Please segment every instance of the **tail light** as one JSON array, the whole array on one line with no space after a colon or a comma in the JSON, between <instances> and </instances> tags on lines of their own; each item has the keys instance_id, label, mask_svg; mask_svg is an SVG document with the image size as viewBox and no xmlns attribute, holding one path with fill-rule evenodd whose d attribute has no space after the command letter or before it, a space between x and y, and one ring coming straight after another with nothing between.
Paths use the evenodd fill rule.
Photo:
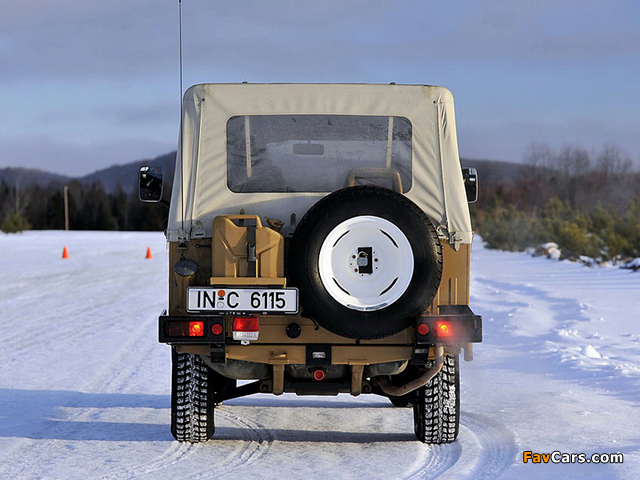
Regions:
<instances>
[{"instance_id":1,"label":"tail light","mask_svg":"<svg viewBox=\"0 0 640 480\"><path fill-rule=\"evenodd\" d=\"M200 337L205 335L204 322L202 321L193 321L189 322L189 336L192 337Z\"/></svg>"},{"instance_id":2,"label":"tail light","mask_svg":"<svg viewBox=\"0 0 640 480\"><path fill-rule=\"evenodd\" d=\"M436 322L435 333L436 337L441 338L445 338L447 339L453 336L453 327L451 323L447 321L440 320Z\"/></svg>"},{"instance_id":3,"label":"tail light","mask_svg":"<svg viewBox=\"0 0 640 480\"><path fill-rule=\"evenodd\" d=\"M416 330L419 342L427 340L440 343L449 341L455 338L457 341L457 335L453 333L463 333L466 329L455 328L456 320L448 319L438 319L436 320L430 319L419 322Z\"/></svg>"},{"instance_id":4,"label":"tail light","mask_svg":"<svg viewBox=\"0 0 640 480\"><path fill-rule=\"evenodd\" d=\"M439 315L423 315L418 317L416 325L416 343L421 345L430 344L447 344L451 345L478 342L482 342L482 317L474 314L467 305L445 305L439 307Z\"/></svg>"},{"instance_id":5,"label":"tail light","mask_svg":"<svg viewBox=\"0 0 640 480\"><path fill-rule=\"evenodd\" d=\"M205 343L214 344L225 344L226 334L225 318L222 316L177 316L161 315L159 318L158 340L163 343L180 344L201 344Z\"/></svg>"},{"instance_id":6,"label":"tail light","mask_svg":"<svg viewBox=\"0 0 640 480\"><path fill-rule=\"evenodd\" d=\"M243 343L258 340L259 336L259 321L258 317L234 317L233 322L233 327L232 332L234 340L239 340Z\"/></svg>"},{"instance_id":7,"label":"tail light","mask_svg":"<svg viewBox=\"0 0 640 480\"><path fill-rule=\"evenodd\" d=\"M201 337L205 336L205 325L204 321L186 321L179 320L175 321L168 321L165 325L165 336L175 338L184 337Z\"/></svg>"}]
</instances>

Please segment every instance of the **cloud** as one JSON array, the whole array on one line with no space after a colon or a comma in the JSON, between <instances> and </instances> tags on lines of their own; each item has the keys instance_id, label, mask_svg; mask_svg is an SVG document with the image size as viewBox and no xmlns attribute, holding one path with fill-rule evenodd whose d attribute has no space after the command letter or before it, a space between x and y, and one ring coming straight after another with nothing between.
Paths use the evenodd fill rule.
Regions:
<instances>
[{"instance_id":1,"label":"cloud","mask_svg":"<svg viewBox=\"0 0 640 480\"><path fill-rule=\"evenodd\" d=\"M565 59L572 60L582 57L607 57L618 54L640 55L640 33L637 28L637 22L629 19L637 18L638 8L632 1L604 2L577 0L552 0L532 2L528 0L508 1L491 0L477 3L474 11L449 34L440 39L438 51L443 55L452 55L462 58L494 58Z\"/></svg>"},{"instance_id":2,"label":"cloud","mask_svg":"<svg viewBox=\"0 0 640 480\"><path fill-rule=\"evenodd\" d=\"M58 142L45 135L34 135L14 138L0 141L0 168L7 167L16 167L33 168L74 177L81 176L112 165L126 163L142 159L152 158L175 149L175 142L163 142L141 138L115 138L105 142L98 142L87 144Z\"/></svg>"},{"instance_id":3,"label":"cloud","mask_svg":"<svg viewBox=\"0 0 640 480\"><path fill-rule=\"evenodd\" d=\"M43 79L142 78L174 74L177 65L178 27L178 3L174 1L157 2L152 0L99 2L27 0L12 3L0 22L0 44L5 52L0 80L5 82ZM335 55L335 50L331 50L331 37L342 36L383 14L392 7L382 0L345 2L334 0L310 3L287 0L266 2L255 0L244 1L240 8L237 2L205 2L193 0L183 2L185 53L193 63L206 62L214 69L224 65L244 67L254 61L259 69L262 61L277 64L281 54L290 50L299 51L297 45L301 40L310 50L325 51L322 56Z\"/></svg>"},{"instance_id":4,"label":"cloud","mask_svg":"<svg viewBox=\"0 0 640 480\"><path fill-rule=\"evenodd\" d=\"M480 155L484 158L517 162L522 161L528 146L534 143L549 145L553 149L558 150L568 145L574 145L595 153L600 151L608 143L619 147L624 156L632 159L636 167L640 167L640 141L634 124L626 122L624 118L613 120L609 118L585 118L578 116L559 115L555 117L541 118L523 117L519 119L507 118L487 118L485 122L470 121L460 117L458 124L458 135L461 157L476 158ZM499 131L500 135L495 134Z\"/></svg>"},{"instance_id":5,"label":"cloud","mask_svg":"<svg viewBox=\"0 0 640 480\"><path fill-rule=\"evenodd\" d=\"M166 2L135 2L83 2L67 1L61 3L29 0L25 2L13 2L8 15L0 20L0 42L5 45L4 65L0 72L0 81L10 81L72 79L148 77L169 68L175 57L175 36L170 33L174 25Z\"/></svg>"},{"instance_id":6,"label":"cloud","mask_svg":"<svg viewBox=\"0 0 640 480\"><path fill-rule=\"evenodd\" d=\"M628 20L637 8L629 1L608 3L585 0L511 0L461 0L445 7L429 2L367 0L308 2L289 0L272 1L254 0L213 2L201 0L184 0L183 5L186 72L203 72L210 77L240 80L238 76L266 81L287 79L354 79L367 73L374 64L397 64L401 62L509 57L548 59L640 54L640 34L635 24ZM3 67L0 71L0 81L9 82L49 79L110 79L117 81L174 77L177 66L177 2L144 0L102 2L26 0L11 3L0 23L0 49L3 53Z\"/></svg>"},{"instance_id":7,"label":"cloud","mask_svg":"<svg viewBox=\"0 0 640 480\"><path fill-rule=\"evenodd\" d=\"M91 115L100 118L112 127L121 127L128 128L135 127L141 130L157 130L160 125L164 131L167 123L175 122L176 132L178 128L180 109L177 97L174 102L159 102L140 104L125 105L119 104L97 106L91 109Z\"/></svg>"},{"instance_id":8,"label":"cloud","mask_svg":"<svg viewBox=\"0 0 640 480\"><path fill-rule=\"evenodd\" d=\"M548 128L540 111L579 112L586 123L595 122L603 129L588 130L599 144L611 140L634 152L639 145L626 126L639 124L636 108L616 132L600 119L620 116L618 112L640 93L636 79L640 73L640 30L637 24L640 4L634 0L607 2L596 0L458 0L454 2L365 0L306 2L295 0L183 0L185 85L202 82L383 82L443 84L456 94L461 130L459 137L466 155L518 157L530 141L562 137L591 140L575 122ZM178 2L174 0L112 0L105 2L78 0L21 0L4 4L0 24L0 146L1 164L24 163L57 171L73 168L86 173L90 168L161 154L174 148L178 121ZM505 112L500 124L485 119L499 110ZM530 124L509 123L512 119L528 118Z\"/></svg>"}]
</instances>

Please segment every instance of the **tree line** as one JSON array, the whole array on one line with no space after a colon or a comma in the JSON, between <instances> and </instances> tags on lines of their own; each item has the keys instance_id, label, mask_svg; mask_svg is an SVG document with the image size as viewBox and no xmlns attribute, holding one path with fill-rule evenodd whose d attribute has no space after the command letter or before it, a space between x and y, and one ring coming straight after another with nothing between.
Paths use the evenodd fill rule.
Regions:
<instances>
[{"instance_id":1,"label":"tree line","mask_svg":"<svg viewBox=\"0 0 640 480\"><path fill-rule=\"evenodd\" d=\"M70 230L131 230L152 231L166 228L167 209L161 205L144 203L139 201L137 192L128 192L120 185L112 192L107 192L99 180L89 184L72 180L68 185L68 205ZM10 185L3 181L0 184L0 229L8 234L30 229L65 229L65 212L64 189L59 185L40 186L36 184L23 186L16 182Z\"/></svg>"},{"instance_id":2,"label":"tree line","mask_svg":"<svg viewBox=\"0 0 640 480\"><path fill-rule=\"evenodd\" d=\"M495 174L491 167L479 170L480 200L471 207L474 230L481 235L489 248L509 250L523 250L548 242L555 242L567 257L587 256L599 261L612 261L640 257L640 174L629 158L613 145L605 145L600 152L589 152L582 148L569 146L556 151L543 144L535 144L525 154L525 163L516 175L509 178ZM137 193L128 191L120 186L108 193L99 181L89 184L73 181L68 184L70 228L74 230L162 230L166 227L167 209L161 205L140 203ZM33 229L63 229L65 224L63 189L60 185L47 186L11 184L2 181L0 185L0 229L7 233ZM171 178L166 178L165 193L170 191Z\"/></svg>"},{"instance_id":3,"label":"tree line","mask_svg":"<svg viewBox=\"0 0 640 480\"><path fill-rule=\"evenodd\" d=\"M480 200L472 211L475 231L480 234L489 248L521 251L548 242L557 243L565 258L589 257L598 262L610 261L614 263L626 259L640 257L640 175L629 158L613 145L606 145L597 153L591 153L579 147L567 147L556 151L545 145L533 145L525 157L526 163L519 178L509 181L483 181L480 171Z\"/></svg>"}]
</instances>

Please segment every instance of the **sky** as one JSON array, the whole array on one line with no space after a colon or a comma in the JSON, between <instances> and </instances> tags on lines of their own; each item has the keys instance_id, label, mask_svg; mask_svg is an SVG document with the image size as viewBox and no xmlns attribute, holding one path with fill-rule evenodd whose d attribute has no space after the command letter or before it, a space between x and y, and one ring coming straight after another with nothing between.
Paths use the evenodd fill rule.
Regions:
<instances>
[{"instance_id":1,"label":"sky","mask_svg":"<svg viewBox=\"0 0 640 480\"><path fill-rule=\"evenodd\" d=\"M184 87L201 82L253 82L401 83L442 85L450 89L455 96L459 146L462 157L522 162L532 145L543 144L558 150L567 146L581 147L596 155L608 144L614 145L640 168L640 2L633 0L462 0L451 2L428 0L322 0L182 0ZM0 166L35 168L78 177L106 167L161 155L176 148L179 121L178 0L150 0L91 2L84 0L0 0Z\"/></svg>"}]
</instances>

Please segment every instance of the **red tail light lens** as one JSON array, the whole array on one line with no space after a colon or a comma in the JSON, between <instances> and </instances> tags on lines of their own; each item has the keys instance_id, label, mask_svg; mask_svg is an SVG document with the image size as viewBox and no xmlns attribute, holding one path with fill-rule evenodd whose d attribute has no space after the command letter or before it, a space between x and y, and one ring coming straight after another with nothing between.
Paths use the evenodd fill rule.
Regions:
<instances>
[{"instance_id":1,"label":"red tail light lens","mask_svg":"<svg viewBox=\"0 0 640 480\"><path fill-rule=\"evenodd\" d=\"M252 332L259 331L259 322L258 317L235 317L233 324L233 331L246 332Z\"/></svg>"},{"instance_id":2,"label":"red tail light lens","mask_svg":"<svg viewBox=\"0 0 640 480\"><path fill-rule=\"evenodd\" d=\"M172 337L176 338L181 337L205 337L205 321L190 321L178 320L176 321L170 321L165 323L165 333L168 337Z\"/></svg>"},{"instance_id":3,"label":"red tail light lens","mask_svg":"<svg viewBox=\"0 0 640 480\"><path fill-rule=\"evenodd\" d=\"M199 337L204 336L205 332L204 323L203 321L192 321L190 322L189 323L189 336L192 337Z\"/></svg>"},{"instance_id":4,"label":"red tail light lens","mask_svg":"<svg viewBox=\"0 0 640 480\"><path fill-rule=\"evenodd\" d=\"M258 339L259 335L259 321L258 317L234 317L233 324L233 340L250 341L254 341Z\"/></svg>"},{"instance_id":5,"label":"red tail light lens","mask_svg":"<svg viewBox=\"0 0 640 480\"><path fill-rule=\"evenodd\" d=\"M449 322L441 321L437 321L435 331L436 336L443 338L453 337L453 330L452 326Z\"/></svg>"}]
</instances>

